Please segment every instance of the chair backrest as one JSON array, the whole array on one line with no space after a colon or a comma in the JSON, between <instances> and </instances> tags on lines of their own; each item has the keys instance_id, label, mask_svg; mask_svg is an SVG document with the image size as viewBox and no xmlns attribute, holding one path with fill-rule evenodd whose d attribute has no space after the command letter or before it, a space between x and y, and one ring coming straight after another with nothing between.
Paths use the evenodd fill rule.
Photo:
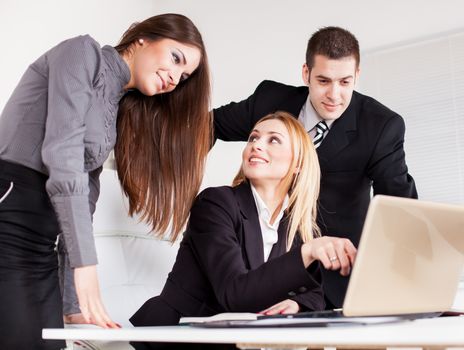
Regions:
<instances>
[{"instance_id":1,"label":"chair backrest","mask_svg":"<svg viewBox=\"0 0 464 350\"><path fill-rule=\"evenodd\" d=\"M129 325L128 319L146 300L159 294L173 265L179 244L173 245L168 242L155 239L144 234L129 232L114 232L100 233L95 234L99 263L98 268L102 297L110 316L123 325Z\"/></svg>"},{"instance_id":2,"label":"chair backrest","mask_svg":"<svg viewBox=\"0 0 464 350\"><path fill-rule=\"evenodd\" d=\"M173 245L169 242L157 239L150 235L150 228L142 223L136 218L130 218L127 213L127 202L122 193L115 171L105 169L100 176L101 191L94 218L94 231L99 263L98 268L102 297L106 308L112 318L123 325L129 325L129 317L148 299L159 294L174 263L178 248L178 243Z\"/></svg>"}]
</instances>

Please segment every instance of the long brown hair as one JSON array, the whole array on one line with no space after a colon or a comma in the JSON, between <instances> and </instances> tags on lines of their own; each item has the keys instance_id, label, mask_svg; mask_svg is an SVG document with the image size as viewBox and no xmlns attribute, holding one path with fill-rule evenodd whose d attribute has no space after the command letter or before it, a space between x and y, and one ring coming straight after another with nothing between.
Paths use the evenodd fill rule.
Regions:
<instances>
[{"instance_id":1,"label":"long brown hair","mask_svg":"<svg viewBox=\"0 0 464 350\"><path fill-rule=\"evenodd\" d=\"M293 158L286 176L281 181L280 185L282 193L289 193L289 202L286 211L289 218L289 222L287 234L287 250L290 249L295 237L298 231L302 241L307 242L314 237L320 236L320 230L316 222L317 212L317 201L319 193L320 183L320 169L317 155L312 142L307 132L298 120L289 113L281 111L269 114L260 119L255 125L268 120L278 120L282 122L289 132L292 148ZM244 182L248 181L241 167L233 182L232 186L236 186Z\"/></svg>"},{"instance_id":2,"label":"long brown hair","mask_svg":"<svg viewBox=\"0 0 464 350\"><path fill-rule=\"evenodd\" d=\"M202 181L206 157L211 145L212 137L212 117L210 113L210 79L206 52L201 35L196 27L187 17L176 14L164 14L149 18L140 23L133 24L123 36L116 50L121 54L131 49L132 45L140 38L150 41L154 41L167 38L198 48L201 53L201 59L198 67L188 79L180 83L172 92L150 96L146 96L136 90L129 91L120 101L117 124L117 139L115 147L115 156L118 175L123 190L129 199L129 215L140 214L141 218L151 226L154 234L163 237L172 223L171 231L167 235L173 242L183 228L188 218L189 212Z\"/></svg>"}]
</instances>

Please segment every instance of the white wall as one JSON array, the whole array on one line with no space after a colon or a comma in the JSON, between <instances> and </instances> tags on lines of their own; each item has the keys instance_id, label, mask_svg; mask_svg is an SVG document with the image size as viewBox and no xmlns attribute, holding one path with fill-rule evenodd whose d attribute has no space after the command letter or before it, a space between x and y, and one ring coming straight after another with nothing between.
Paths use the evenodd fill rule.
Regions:
<instances>
[{"instance_id":1,"label":"white wall","mask_svg":"<svg viewBox=\"0 0 464 350\"><path fill-rule=\"evenodd\" d=\"M362 52L402 42L431 37L441 33L464 28L463 18L464 2L457 0L432 1L410 0L373 1L369 0L356 0L352 1L340 0L325 1L317 0L293 0L289 1L269 0L239 0L229 1L207 0L156 0L156 13L171 12L178 12L189 16L198 26L206 42L213 78L213 106L219 106L234 100L238 101L250 95L259 82L264 79L272 79L290 84L301 85L301 68L303 63L307 41L312 33L322 26L334 25L346 28L353 32L359 40ZM220 185L230 182L239 165L239 155L243 144L234 145L218 142L210 156L216 163L209 161L205 182L209 185Z\"/></svg>"},{"instance_id":2,"label":"white wall","mask_svg":"<svg viewBox=\"0 0 464 350\"><path fill-rule=\"evenodd\" d=\"M50 47L62 40L80 34L89 33L102 44L116 44L124 30L133 22L160 13L175 12L187 15L197 24L206 42L213 78L213 106L219 106L233 100L240 100L248 96L262 79L273 79L292 84L299 84L306 43L309 36L321 26L336 25L350 29L358 38L363 52L400 43L435 36L448 31L464 30L462 19L464 4L461 0L424 1L418 0L395 0L384 2L365 0L349 1L341 0L325 1L293 0L289 2L274 0L238 0L230 1L206 0L134 0L129 3L122 0L83 0L79 1L63 0L1 0L0 5L0 28L2 47L0 74L2 81L0 85L0 108L1 110L28 64ZM242 144L218 142L210 155L203 186L228 184L238 169Z\"/></svg>"},{"instance_id":3,"label":"white wall","mask_svg":"<svg viewBox=\"0 0 464 350\"><path fill-rule=\"evenodd\" d=\"M199 26L206 42L214 79L214 104L219 105L234 99L240 99L251 93L258 82L265 78L270 78L299 85L301 81L301 67L304 61L306 43L312 33L322 26L335 25L345 27L354 33L360 42L362 51L435 34L463 27L464 2L457 0L427 1L417 0L394 0L388 1L354 0L350 1L342 0L323 1L319 0L235 0L231 1L217 0L157 0L155 8L156 13L177 12L187 15Z\"/></svg>"},{"instance_id":4,"label":"white wall","mask_svg":"<svg viewBox=\"0 0 464 350\"><path fill-rule=\"evenodd\" d=\"M222 104L234 99L240 99L249 94L261 79L270 78L296 84L300 82L300 69L304 59L305 44L311 33L321 26L338 25L353 31L359 39L362 49L366 50L424 37L464 27L461 16L464 11L464 3L460 0L425 1L417 0L393 0L384 2L367 0L334 0L330 1L312 0L294 0L287 2L276 0L134 0L130 2L119 0L83 0L79 1L63 0L0 0L0 28L2 48L0 71L2 82L0 89L0 110L5 102L27 65L47 49L61 40L75 35L89 33L102 43L115 44L130 23L159 13L176 12L187 15L198 25L206 41L214 80L214 105Z\"/></svg>"},{"instance_id":5,"label":"white wall","mask_svg":"<svg viewBox=\"0 0 464 350\"><path fill-rule=\"evenodd\" d=\"M153 15L153 2L146 0L131 0L130 4L123 0L81 0L77 1L65 0L0 0L0 17L1 57L0 74L1 78L0 91L0 110L2 109L14 88L27 67L31 63L44 52L61 41L74 36L85 34L89 34L103 45L108 44L115 45L128 27L132 23Z\"/></svg>"},{"instance_id":6,"label":"white wall","mask_svg":"<svg viewBox=\"0 0 464 350\"><path fill-rule=\"evenodd\" d=\"M386 2L363 0L352 1L338 0L329 1L295 0L287 2L276 0L238 0L230 1L206 0L134 0L129 3L122 0L83 0L79 1L63 0L0 0L0 28L2 47L0 74L2 81L0 85L0 110L2 108L28 64L50 47L63 39L85 33L91 34L102 44L115 44L130 23L160 13L175 12L187 15L197 24L206 42L213 76L213 106L219 106L233 100L240 100L248 96L262 79L273 79L291 84L301 84L301 66L304 60L305 46L310 34L322 26L337 25L351 30L358 38L363 51L435 35L464 27L461 16L464 11L464 2L457 0L427 1L415 0L394 0ZM215 160L209 162L204 185L217 185L229 183L238 167L242 144L231 145L219 142L209 157Z\"/></svg>"}]
</instances>

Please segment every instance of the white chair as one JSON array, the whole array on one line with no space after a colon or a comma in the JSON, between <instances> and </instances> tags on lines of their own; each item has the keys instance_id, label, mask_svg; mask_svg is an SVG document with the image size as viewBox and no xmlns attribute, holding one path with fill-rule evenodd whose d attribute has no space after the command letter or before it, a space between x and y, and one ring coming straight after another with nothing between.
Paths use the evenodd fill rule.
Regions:
<instances>
[{"instance_id":1,"label":"white chair","mask_svg":"<svg viewBox=\"0 0 464 350\"><path fill-rule=\"evenodd\" d=\"M140 306L151 297L159 294L172 267L178 250L178 243L173 245L169 242L157 239L149 234L150 228L127 215L127 202L122 194L116 173L112 170L106 169L101 174L101 192L94 218L94 231L99 263L98 270L101 291L104 304L111 318L124 327L131 327L129 319ZM68 349L78 350L104 350L108 349L117 350L133 349L128 343L93 341L77 341L68 343ZM77 325L70 325L67 327L81 327Z\"/></svg>"}]
</instances>

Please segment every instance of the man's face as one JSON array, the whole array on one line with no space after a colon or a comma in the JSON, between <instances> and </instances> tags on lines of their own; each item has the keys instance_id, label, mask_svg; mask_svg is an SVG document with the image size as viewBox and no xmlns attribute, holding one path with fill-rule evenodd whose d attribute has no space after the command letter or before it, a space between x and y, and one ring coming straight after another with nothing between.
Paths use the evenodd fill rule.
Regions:
<instances>
[{"instance_id":1,"label":"man's face","mask_svg":"<svg viewBox=\"0 0 464 350\"><path fill-rule=\"evenodd\" d=\"M321 118L325 120L334 120L340 117L350 104L354 88L359 74L359 70L356 66L356 60L352 56L340 59L331 59L322 55L316 55L314 61L314 65L311 69L305 63L303 66L303 78L310 90L310 99L314 108Z\"/></svg>"}]
</instances>

